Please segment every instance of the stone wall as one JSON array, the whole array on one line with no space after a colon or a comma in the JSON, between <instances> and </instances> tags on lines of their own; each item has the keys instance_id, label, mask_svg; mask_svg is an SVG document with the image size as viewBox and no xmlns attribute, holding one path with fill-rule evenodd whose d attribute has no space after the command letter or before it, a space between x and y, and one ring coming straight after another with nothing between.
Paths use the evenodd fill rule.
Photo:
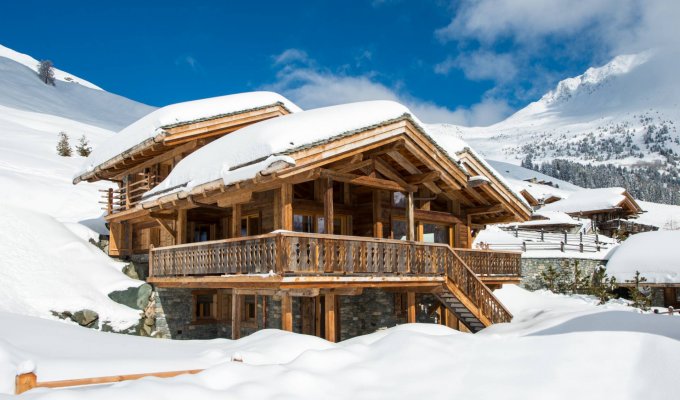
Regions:
<instances>
[{"instance_id":1,"label":"stone wall","mask_svg":"<svg viewBox=\"0 0 680 400\"><path fill-rule=\"evenodd\" d=\"M566 270L573 278L574 262L578 262L579 267L584 275L591 275L598 267L606 265L606 261L601 260L566 258L522 258L521 263L521 279L520 286L529 290L535 290L543 288L541 277L541 272L552 266L556 271L561 272Z\"/></svg>"},{"instance_id":2,"label":"stone wall","mask_svg":"<svg viewBox=\"0 0 680 400\"><path fill-rule=\"evenodd\" d=\"M361 295L347 296L338 296L339 340L344 340L407 322L405 303L406 296L400 293L375 289L365 289ZM193 322L193 306L192 289L157 288L153 296L156 320L154 337L178 339L198 339L231 338L231 323L226 321ZM243 337L262 329L281 329L281 302L279 296L258 296L257 307L257 319L249 323L241 323L241 336ZM418 294L416 298L417 322L436 323L435 313L428 317L428 312L436 302L436 298L430 294ZM293 317L293 332L302 333L301 297L292 297ZM404 296L400 301L395 300L395 296ZM266 311L266 319L262 317Z\"/></svg>"}]
</instances>

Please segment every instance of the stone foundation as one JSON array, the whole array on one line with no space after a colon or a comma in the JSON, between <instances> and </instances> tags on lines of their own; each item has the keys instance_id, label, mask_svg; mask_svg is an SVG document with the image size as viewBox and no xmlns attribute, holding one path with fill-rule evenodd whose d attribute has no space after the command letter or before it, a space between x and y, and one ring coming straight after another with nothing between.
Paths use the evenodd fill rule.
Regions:
<instances>
[{"instance_id":1,"label":"stone foundation","mask_svg":"<svg viewBox=\"0 0 680 400\"><path fill-rule=\"evenodd\" d=\"M339 325L338 340L344 340L401 324L407 323L406 306L406 297L404 293L387 291L380 289L364 289L361 295L347 296L338 296L337 316ZM198 339L231 338L231 322L218 320L195 322L194 317L192 289L157 288L154 294L155 313L156 321L154 337L178 339ZM241 322L241 338L259 330L269 328L281 329L281 299L277 296L257 296L257 318L253 321ZM432 294L416 294L416 322L431 323L438 323L436 314L428 315L437 301ZM293 321L293 332L303 333L302 298L292 297ZM319 320L323 323L323 314Z\"/></svg>"},{"instance_id":2,"label":"stone foundation","mask_svg":"<svg viewBox=\"0 0 680 400\"><path fill-rule=\"evenodd\" d=\"M573 263L578 262L583 275L590 276L598 267L606 265L606 261L602 260L561 258L522 258L521 263L521 277L520 287L530 290L535 290L544 288L541 278L541 272L547 269L551 266L559 273L566 269L572 278L574 269Z\"/></svg>"}]
</instances>

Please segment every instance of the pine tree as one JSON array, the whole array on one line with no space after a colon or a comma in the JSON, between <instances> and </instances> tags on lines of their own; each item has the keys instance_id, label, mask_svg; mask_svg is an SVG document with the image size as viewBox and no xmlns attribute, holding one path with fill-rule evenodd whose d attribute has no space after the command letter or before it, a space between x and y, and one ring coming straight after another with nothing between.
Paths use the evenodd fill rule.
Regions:
<instances>
[{"instance_id":1,"label":"pine tree","mask_svg":"<svg viewBox=\"0 0 680 400\"><path fill-rule=\"evenodd\" d=\"M636 271L634 279L626 282L633 283L635 284L630 290L630 295L632 302L631 306L646 311L650 309L651 305L651 300L649 295L645 295L642 291L643 287L642 284L648 280L644 277L641 277L640 271Z\"/></svg>"},{"instance_id":2,"label":"pine tree","mask_svg":"<svg viewBox=\"0 0 680 400\"><path fill-rule=\"evenodd\" d=\"M598 297L600 305L607 303L609 300L617 297L615 291L617 288L616 277L608 277L605 267L601 266L594 272L591 285L590 284L589 290L590 294Z\"/></svg>"},{"instance_id":3,"label":"pine tree","mask_svg":"<svg viewBox=\"0 0 680 400\"><path fill-rule=\"evenodd\" d=\"M55 81L53 63L49 60L41 60L38 65L38 75L43 83L54 86L55 85Z\"/></svg>"},{"instance_id":4,"label":"pine tree","mask_svg":"<svg viewBox=\"0 0 680 400\"><path fill-rule=\"evenodd\" d=\"M559 274L557 270L550 264L545 270L541 271L540 276L541 279L545 288L553 292L557 292L558 286Z\"/></svg>"},{"instance_id":5,"label":"pine tree","mask_svg":"<svg viewBox=\"0 0 680 400\"><path fill-rule=\"evenodd\" d=\"M68 135L64 132L60 132L59 135L59 140L57 146L57 151L58 155L65 157L71 157L72 155L72 149L69 142L69 138Z\"/></svg>"},{"instance_id":6,"label":"pine tree","mask_svg":"<svg viewBox=\"0 0 680 400\"><path fill-rule=\"evenodd\" d=\"M83 135L79 140L79 141L76 147L76 150L79 155L85 157L89 156L92 151L92 149L85 135Z\"/></svg>"}]
</instances>

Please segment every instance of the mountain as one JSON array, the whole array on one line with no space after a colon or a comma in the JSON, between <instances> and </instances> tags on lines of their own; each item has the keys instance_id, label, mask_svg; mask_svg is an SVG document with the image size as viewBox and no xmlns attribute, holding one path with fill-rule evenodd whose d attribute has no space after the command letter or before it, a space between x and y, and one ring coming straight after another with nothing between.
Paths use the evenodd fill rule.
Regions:
<instances>
[{"instance_id":1,"label":"mountain","mask_svg":"<svg viewBox=\"0 0 680 400\"><path fill-rule=\"evenodd\" d=\"M101 184L82 184L74 187L71 183L73 175L84 159L76 154L72 157L61 157L56 154L56 146L60 131L68 135L73 147L81 136L85 135L91 146L95 146L125 126L145 115L154 108L105 91L92 83L61 70L55 70L55 86L47 85L38 79L36 72L38 60L0 45L0 185L3 189L2 203L45 212L63 221L74 222L99 218L102 213L98 205L99 189L107 187Z\"/></svg>"},{"instance_id":2,"label":"mountain","mask_svg":"<svg viewBox=\"0 0 680 400\"><path fill-rule=\"evenodd\" d=\"M680 204L680 131L680 85L674 69L676 55L654 50L641 53L617 56L604 66L589 69L581 75L563 80L551 91L503 121L488 127L463 127L441 124L434 128L463 138L486 158L518 164L526 160L540 171L575 184L588 187L656 185L652 188L642 187L636 195L644 200ZM594 170L580 168L577 164L600 165L598 178ZM555 159L564 160L560 166L545 167L545 163L555 163ZM634 177L628 173L633 169L637 171ZM629 168L622 173L619 167Z\"/></svg>"}]
</instances>

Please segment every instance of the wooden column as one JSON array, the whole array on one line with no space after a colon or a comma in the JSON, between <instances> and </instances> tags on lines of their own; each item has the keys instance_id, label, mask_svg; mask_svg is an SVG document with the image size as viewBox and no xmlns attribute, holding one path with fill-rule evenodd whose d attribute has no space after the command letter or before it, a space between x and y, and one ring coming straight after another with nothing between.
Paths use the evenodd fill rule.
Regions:
<instances>
[{"instance_id":1,"label":"wooden column","mask_svg":"<svg viewBox=\"0 0 680 400\"><path fill-rule=\"evenodd\" d=\"M280 229L292 231L293 229L293 185L289 183L283 183L280 189L279 195L274 204L274 219L275 229Z\"/></svg>"},{"instance_id":2,"label":"wooden column","mask_svg":"<svg viewBox=\"0 0 680 400\"><path fill-rule=\"evenodd\" d=\"M293 325L292 302L292 297L287 292L281 296L281 314L282 330L293 332Z\"/></svg>"},{"instance_id":3,"label":"wooden column","mask_svg":"<svg viewBox=\"0 0 680 400\"><path fill-rule=\"evenodd\" d=\"M109 253L109 256L116 257L120 255L120 249L122 245L122 227L121 223L117 222L111 222L110 225Z\"/></svg>"},{"instance_id":4,"label":"wooden column","mask_svg":"<svg viewBox=\"0 0 680 400\"><path fill-rule=\"evenodd\" d=\"M374 189L372 193L373 213L373 237L379 238L383 238L383 224L381 219L382 213L382 204L381 206L382 191Z\"/></svg>"},{"instance_id":5,"label":"wooden column","mask_svg":"<svg viewBox=\"0 0 680 400\"><path fill-rule=\"evenodd\" d=\"M231 326L232 339L235 340L240 338L240 323L242 318L241 313L242 308L241 304L241 300L242 296L237 294L235 290L233 290L232 295L232 316L232 328Z\"/></svg>"},{"instance_id":6,"label":"wooden column","mask_svg":"<svg viewBox=\"0 0 680 400\"><path fill-rule=\"evenodd\" d=\"M15 394L19 395L27 391L37 387L37 378L36 374L31 372L32 373L27 373L21 374L16 376L15 381Z\"/></svg>"},{"instance_id":7,"label":"wooden column","mask_svg":"<svg viewBox=\"0 0 680 400\"><path fill-rule=\"evenodd\" d=\"M406 200L406 207L407 229L407 240L411 241L415 240L415 229L414 206L414 199L413 192L408 192Z\"/></svg>"},{"instance_id":8,"label":"wooden column","mask_svg":"<svg viewBox=\"0 0 680 400\"><path fill-rule=\"evenodd\" d=\"M331 293L325 295L325 327L326 339L331 342L337 342L336 329L336 295Z\"/></svg>"},{"instance_id":9,"label":"wooden column","mask_svg":"<svg viewBox=\"0 0 680 400\"><path fill-rule=\"evenodd\" d=\"M234 204L232 207L232 220L231 237L236 238L241 237L241 204Z\"/></svg>"},{"instance_id":10,"label":"wooden column","mask_svg":"<svg viewBox=\"0 0 680 400\"><path fill-rule=\"evenodd\" d=\"M324 210L324 214L325 234L333 234L333 221L334 217L333 202L333 182L331 178L326 178L323 183L323 188L324 192L323 197Z\"/></svg>"},{"instance_id":11,"label":"wooden column","mask_svg":"<svg viewBox=\"0 0 680 400\"><path fill-rule=\"evenodd\" d=\"M411 291L407 292L407 322L410 323L415 323L416 321L416 293L414 292L409 292Z\"/></svg>"},{"instance_id":12,"label":"wooden column","mask_svg":"<svg viewBox=\"0 0 680 400\"><path fill-rule=\"evenodd\" d=\"M182 244L186 243L186 235L187 213L187 209L179 209L178 211L175 230L175 244Z\"/></svg>"}]
</instances>

